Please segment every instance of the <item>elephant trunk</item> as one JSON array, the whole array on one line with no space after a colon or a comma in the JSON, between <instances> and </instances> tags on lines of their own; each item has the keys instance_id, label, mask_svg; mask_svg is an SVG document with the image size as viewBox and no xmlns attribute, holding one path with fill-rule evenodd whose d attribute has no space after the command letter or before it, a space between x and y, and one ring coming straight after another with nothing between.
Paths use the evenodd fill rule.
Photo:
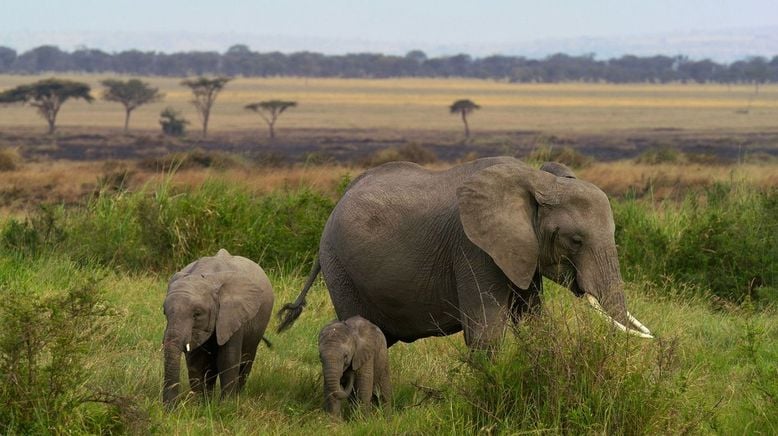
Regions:
<instances>
[{"instance_id":1,"label":"elephant trunk","mask_svg":"<svg viewBox=\"0 0 778 436\"><path fill-rule=\"evenodd\" d=\"M324 382L327 396L331 396L338 400L344 400L348 398L348 394L343 388L341 384L341 379L343 372L338 364L325 363L323 368Z\"/></svg>"},{"instance_id":2,"label":"elephant trunk","mask_svg":"<svg viewBox=\"0 0 778 436\"><path fill-rule=\"evenodd\" d=\"M191 351L191 347L190 343L191 339L191 327L187 322L176 319L168 322L168 326L165 332L163 341L164 361L163 403L168 407L173 407L178 400L180 392L180 363L182 353Z\"/></svg>"},{"instance_id":3,"label":"elephant trunk","mask_svg":"<svg viewBox=\"0 0 778 436\"><path fill-rule=\"evenodd\" d=\"M164 372L163 401L164 405L169 408L175 405L179 397L180 391L180 362L182 350L179 346L167 343L164 347Z\"/></svg>"},{"instance_id":4,"label":"elephant trunk","mask_svg":"<svg viewBox=\"0 0 778 436\"><path fill-rule=\"evenodd\" d=\"M653 338L650 331L639 321L628 312L625 299L624 285L621 275L615 246L604 249L587 250L578 265L578 272L576 278L577 285L580 290L584 291L588 302L602 315L607 319L612 322L614 326L628 333L645 338Z\"/></svg>"}]
</instances>

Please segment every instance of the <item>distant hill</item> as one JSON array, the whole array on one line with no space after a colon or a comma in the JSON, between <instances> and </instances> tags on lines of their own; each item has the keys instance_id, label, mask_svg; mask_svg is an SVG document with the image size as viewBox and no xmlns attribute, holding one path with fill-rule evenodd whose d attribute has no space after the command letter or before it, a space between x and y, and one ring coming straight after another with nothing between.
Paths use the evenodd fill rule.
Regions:
<instances>
[{"instance_id":1,"label":"distant hill","mask_svg":"<svg viewBox=\"0 0 778 436\"><path fill-rule=\"evenodd\" d=\"M415 49L423 50L428 56L445 56L462 53L478 57L498 54L531 58L542 58L555 53L574 55L594 54L598 59L618 57L627 54L642 56L682 54L692 59L711 59L718 62L730 62L752 56L772 57L778 54L778 26L770 27L708 31L696 31L630 36L565 38L518 41L479 42L456 44L438 44L433 42L393 40L376 41L355 39L332 39L244 33L158 32L147 33L133 32L88 32L84 31L60 32L9 32L0 30L0 44L22 52L41 45L56 45L65 51L84 47L95 48L110 52L134 49L145 51L177 52L194 50L222 52L234 44L245 44L255 51L264 52L278 51L286 53L304 51L311 51L328 54L363 53L367 52L399 55Z\"/></svg>"}]
</instances>

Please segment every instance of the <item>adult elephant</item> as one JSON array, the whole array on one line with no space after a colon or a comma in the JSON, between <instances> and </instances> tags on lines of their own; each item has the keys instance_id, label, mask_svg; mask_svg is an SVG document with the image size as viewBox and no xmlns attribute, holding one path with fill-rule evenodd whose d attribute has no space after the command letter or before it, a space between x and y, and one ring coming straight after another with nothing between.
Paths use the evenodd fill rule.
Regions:
<instances>
[{"instance_id":1,"label":"adult elephant","mask_svg":"<svg viewBox=\"0 0 778 436\"><path fill-rule=\"evenodd\" d=\"M339 320L359 314L381 328L389 345L398 341L411 342L420 338L450 334L463 330L469 348L487 348L499 338L507 321L539 307L543 275L568 287L578 297L584 296L619 328L647 338L651 333L627 311L614 236L614 222L608 198L597 186L578 179L566 166L548 162L539 171L511 157L483 158L442 171L432 171L408 162L394 162L371 169L353 181L328 218L321 238L318 259L302 292L294 303L285 305L279 316L286 312L278 331L288 328L301 313L307 293L318 272L322 272Z\"/></svg>"}]
</instances>

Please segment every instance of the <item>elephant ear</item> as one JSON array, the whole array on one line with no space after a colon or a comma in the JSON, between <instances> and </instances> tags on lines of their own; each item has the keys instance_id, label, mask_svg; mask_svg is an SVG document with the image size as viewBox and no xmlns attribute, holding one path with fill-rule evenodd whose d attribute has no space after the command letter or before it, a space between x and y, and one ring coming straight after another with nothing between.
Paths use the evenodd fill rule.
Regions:
<instances>
[{"instance_id":1,"label":"elephant ear","mask_svg":"<svg viewBox=\"0 0 778 436\"><path fill-rule=\"evenodd\" d=\"M559 177L576 179L576 177L572 169L561 163L555 162L546 162L541 165L540 170L548 172L555 175Z\"/></svg>"},{"instance_id":2,"label":"elephant ear","mask_svg":"<svg viewBox=\"0 0 778 436\"><path fill-rule=\"evenodd\" d=\"M234 333L245 323L254 317L260 308L264 291L261 283L238 276L234 273L221 273L220 276L231 275L224 279L218 290L219 309L216 324L217 343L220 346L227 342Z\"/></svg>"},{"instance_id":3,"label":"elephant ear","mask_svg":"<svg viewBox=\"0 0 778 436\"><path fill-rule=\"evenodd\" d=\"M461 221L466 235L470 241L486 252L513 283L524 290L528 288L536 271L540 250L535 225L538 204L556 204L558 200L553 186L555 175L535 170L523 164L496 164L481 170L469 177L457 190L457 196Z\"/></svg>"},{"instance_id":4,"label":"elephant ear","mask_svg":"<svg viewBox=\"0 0 778 436\"><path fill-rule=\"evenodd\" d=\"M377 328L366 320L359 319L349 323L356 343L354 355L352 359L351 365L354 370L358 370L364 365L373 359L375 348L373 339Z\"/></svg>"}]
</instances>

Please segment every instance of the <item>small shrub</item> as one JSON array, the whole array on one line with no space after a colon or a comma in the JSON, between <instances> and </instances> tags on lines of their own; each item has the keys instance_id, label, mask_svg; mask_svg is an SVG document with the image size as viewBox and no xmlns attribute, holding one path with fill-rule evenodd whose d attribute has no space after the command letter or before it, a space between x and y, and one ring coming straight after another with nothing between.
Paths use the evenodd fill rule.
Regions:
<instances>
[{"instance_id":1,"label":"small shrub","mask_svg":"<svg viewBox=\"0 0 778 436\"><path fill-rule=\"evenodd\" d=\"M97 184L98 191L104 191L115 192L127 189L131 180L135 173L136 172L132 170L125 164L113 161L108 161L103 164L103 173L98 177Z\"/></svg>"},{"instance_id":2,"label":"small shrub","mask_svg":"<svg viewBox=\"0 0 778 436\"><path fill-rule=\"evenodd\" d=\"M746 153L740 162L748 164L767 165L775 165L778 161L778 156L772 155L768 153L762 152L754 152L752 153Z\"/></svg>"},{"instance_id":3,"label":"small shrub","mask_svg":"<svg viewBox=\"0 0 778 436\"><path fill-rule=\"evenodd\" d=\"M177 111L170 107L166 107L160 114L160 119L159 121L162 128L162 132L166 135L175 136L182 136L185 132L185 128L189 121L184 118L179 111Z\"/></svg>"},{"instance_id":4,"label":"small shrub","mask_svg":"<svg viewBox=\"0 0 778 436\"><path fill-rule=\"evenodd\" d=\"M47 205L41 205L31 216L22 221L12 218L5 222L0 231L0 244L9 251L28 256L35 256L48 249L52 249L66 238L66 224L64 220L64 208Z\"/></svg>"},{"instance_id":5,"label":"small shrub","mask_svg":"<svg viewBox=\"0 0 778 436\"><path fill-rule=\"evenodd\" d=\"M413 162L422 165L432 163L438 160L436 154L428 149L415 143L410 143L399 147L390 147L379 150L373 153L367 158L362 161L362 165L368 167L378 166L382 164L394 161L404 161Z\"/></svg>"},{"instance_id":6,"label":"small shrub","mask_svg":"<svg viewBox=\"0 0 778 436\"><path fill-rule=\"evenodd\" d=\"M541 316L524 320L491 361L476 353L463 356L468 368L459 387L463 406L462 414L474 433L479 430L489 429L488 434L549 432L553 434L668 434L679 433L693 424L695 408L701 409L702 405L687 404L685 393L690 375L679 368L676 340L639 341L622 334L587 314L571 314L569 310L549 311Z\"/></svg>"},{"instance_id":7,"label":"small shrub","mask_svg":"<svg viewBox=\"0 0 778 436\"><path fill-rule=\"evenodd\" d=\"M0 309L0 374L0 432L7 434L39 434L81 432L91 432L81 426L86 414L91 421L107 412L84 406L96 395L87 387L90 376L87 366L95 339L104 328L104 321L110 313L101 293L99 280L93 275L84 273L70 266L59 272L68 274L63 280L69 282L64 289L53 291L42 287L34 277L24 276L24 266L1 263L0 269L4 271L0 279L0 293L4 296Z\"/></svg>"},{"instance_id":8,"label":"small shrub","mask_svg":"<svg viewBox=\"0 0 778 436\"><path fill-rule=\"evenodd\" d=\"M18 150L10 148L0 148L0 171L13 171L17 169L18 165L21 161L21 156L18 151Z\"/></svg>"},{"instance_id":9,"label":"small shrub","mask_svg":"<svg viewBox=\"0 0 778 436\"><path fill-rule=\"evenodd\" d=\"M549 161L558 162L566 165L571 168L578 169L588 167L594 160L592 157L588 156L569 146L558 147L544 146L540 146L532 151L525 160L532 162L545 162Z\"/></svg>"},{"instance_id":10,"label":"small shrub","mask_svg":"<svg viewBox=\"0 0 778 436\"><path fill-rule=\"evenodd\" d=\"M259 167L275 168L283 166L287 163L287 158L285 154L273 151L263 151L255 154L251 156L251 159L254 164Z\"/></svg>"},{"instance_id":11,"label":"small shrub","mask_svg":"<svg viewBox=\"0 0 778 436\"><path fill-rule=\"evenodd\" d=\"M144 159L138 163L138 167L152 171L160 171L167 172L175 170L181 170L197 168L207 168L224 169L237 167L245 165L243 159L238 156L226 152L206 150L199 148L186 152L172 153L154 158L148 158Z\"/></svg>"},{"instance_id":12,"label":"small shrub","mask_svg":"<svg viewBox=\"0 0 778 436\"><path fill-rule=\"evenodd\" d=\"M668 147L662 147L660 148L655 148L647 150L643 152L635 158L635 162L639 164L653 165L664 164L674 164L685 163L687 160L687 156L681 151Z\"/></svg>"}]
</instances>

